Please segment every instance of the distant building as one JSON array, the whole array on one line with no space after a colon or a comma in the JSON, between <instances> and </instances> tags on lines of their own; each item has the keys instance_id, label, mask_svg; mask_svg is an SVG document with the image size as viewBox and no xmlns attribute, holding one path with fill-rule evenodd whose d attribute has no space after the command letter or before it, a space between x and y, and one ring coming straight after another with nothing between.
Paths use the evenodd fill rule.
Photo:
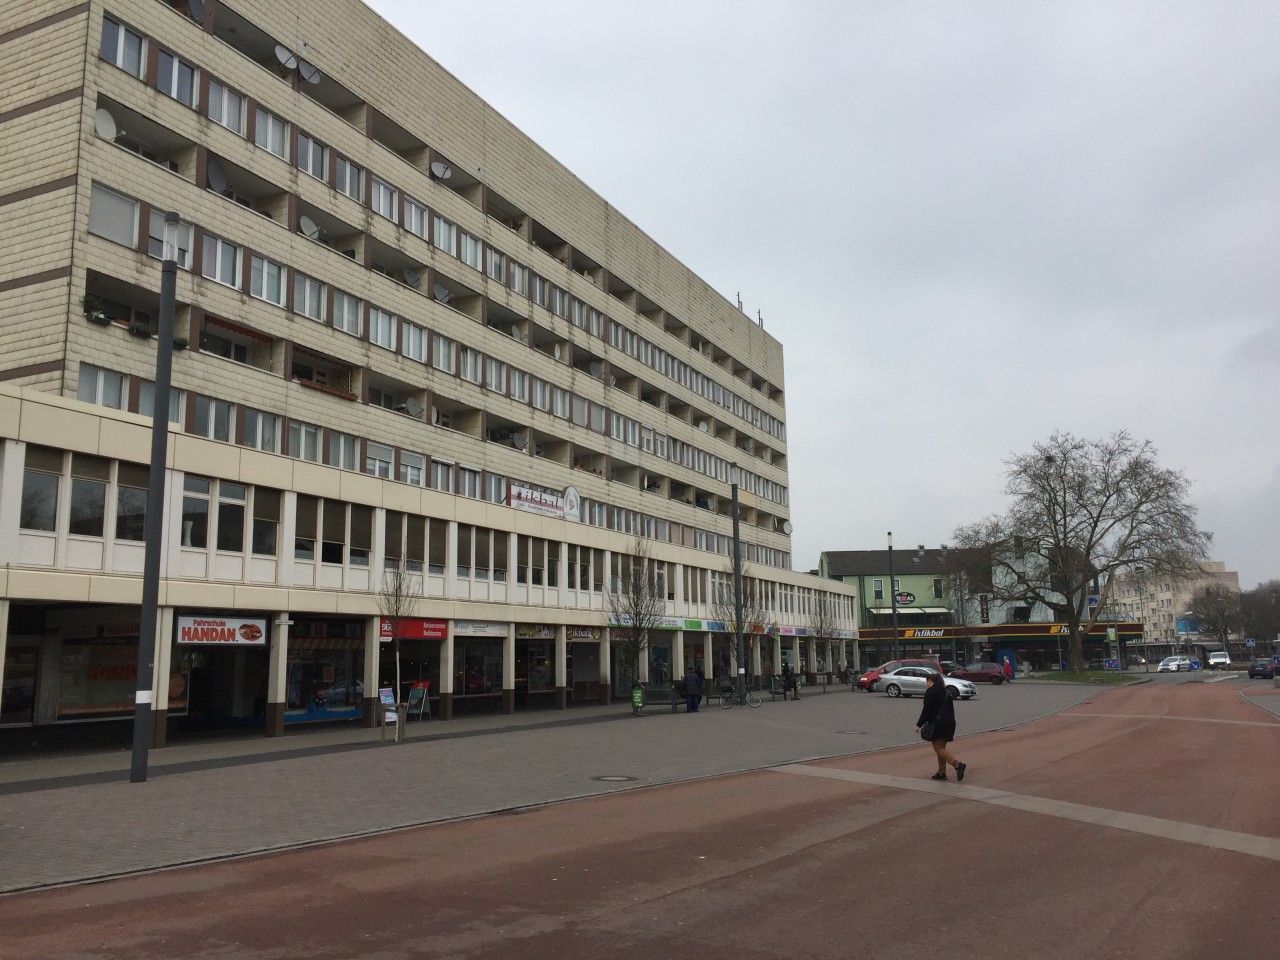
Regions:
<instances>
[{"instance_id":1,"label":"distant building","mask_svg":"<svg viewBox=\"0 0 1280 960\"><path fill-rule=\"evenodd\" d=\"M1219 584L1236 593L1240 592L1239 573L1227 570L1224 561L1208 561L1201 564L1202 574L1196 577L1176 579L1139 572L1128 573L1115 578L1109 603L1109 611L1126 620L1135 620L1143 624L1143 642L1153 654L1185 649L1190 646L1206 647L1197 633L1194 618L1189 616L1194 595L1209 585ZM1208 640L1208 645L1216 649L1221 645Z\"/></svg>"}]
</instances>

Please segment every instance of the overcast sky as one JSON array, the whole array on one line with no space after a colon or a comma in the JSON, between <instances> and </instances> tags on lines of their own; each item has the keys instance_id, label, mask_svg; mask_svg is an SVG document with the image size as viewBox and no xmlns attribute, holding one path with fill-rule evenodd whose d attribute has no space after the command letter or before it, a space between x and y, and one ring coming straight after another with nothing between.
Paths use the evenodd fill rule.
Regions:
<instances>
[{"instance_id":1,"label":"overcast sky","mask_svg":"<svg viewBox=\"0 0 1280 960\"><path fill-rule=\"evenodd\" d=\"M373 0L372 7L733 303L737 295L784 345L794 567L814 568L821 550L882 548L889 529L900 547L948 543L956 526L1005 508L1003 460L1060 429L1095 439L1122 428L1157 445L1163 465L1187 473L1203 527L1215 533L1214 557L1240 573L1243 588L1280 575L1280 429L1278 425L1280 245L1280 5L1273 0L1049 2L649 0L643 5L580 0L490 0L483 4Z\"/></svg>"}]
</instances>

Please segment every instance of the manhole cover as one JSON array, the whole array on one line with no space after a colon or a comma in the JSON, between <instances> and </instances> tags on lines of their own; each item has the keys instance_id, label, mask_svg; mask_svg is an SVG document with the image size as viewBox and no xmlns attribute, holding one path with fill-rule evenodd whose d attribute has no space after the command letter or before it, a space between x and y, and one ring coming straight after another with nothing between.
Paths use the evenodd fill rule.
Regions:
<instances>
[{"instance_id":1,"label":"manhole cover","mask_svg":"<svg viewBox=\"0 0 1280 960\"><path fill-rule=\"evenodd\" d=\"M632 782L637 780L636 777L621 775L604 775L592 777L590 779L601 782Z\"/></svg>"},{"instance_id":2,"label":"manhole cover","mask_svg":"<svg viewBox=\"0 0 1280 960\"><path fill-rule=\"evenodd\" d=\"M869 735L869 732L865 731L849 730L842 730L837 732L838 734L847 735Z\"/></svg>"}]
</instances>

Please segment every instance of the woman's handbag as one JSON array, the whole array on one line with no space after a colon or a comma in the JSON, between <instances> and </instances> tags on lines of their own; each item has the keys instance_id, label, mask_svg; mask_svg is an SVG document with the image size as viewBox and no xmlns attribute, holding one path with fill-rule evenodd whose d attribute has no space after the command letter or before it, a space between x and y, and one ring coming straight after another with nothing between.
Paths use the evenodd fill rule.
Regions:
<instances>
[{"instance_id":1,"label":"woman's handbag","mask_svg":"<svg viewBox=\"0 0 1280 960\"><path fill-rule=\"evenodd\" d=\"M936 728L936 720L941 714L944 704L939 707L937 718L931 721L928 721L921 726L920 733L922 740L928 742L932 742L935 736ZM944 696L946 695L944 686Z\"/></svg>"}]
</instances>

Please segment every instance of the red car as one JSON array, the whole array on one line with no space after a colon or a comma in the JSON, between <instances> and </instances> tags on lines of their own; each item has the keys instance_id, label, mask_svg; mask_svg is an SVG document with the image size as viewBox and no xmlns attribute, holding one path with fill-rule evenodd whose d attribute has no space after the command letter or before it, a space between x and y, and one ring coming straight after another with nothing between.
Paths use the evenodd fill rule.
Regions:
<instances>
[{"instance_id":1,"label":"red car","mask_svg":"<svg viewBox=\"0 0 1280 960\"><path fill-rule=\"evenodd\" d=\"M951 676L973 682L989 682L997 685L1003 683L1006 678L1002 666L993 662L976 662L964 666L952 672Z\"/></svg>"},{"instance_id":2,"label":"red car","mask_svg":"<svg viewBox=\"0 0 1280 960\"><path fill-rule=\"evenodd\" d=\"M943 669L939 661L922 659L900 659L887 662L877 667L870 668L857 679L856 686L868 692L874 692L876 688L881 673L907 666L928 668L941 673Z\"/></svg>"}]
</instances>

